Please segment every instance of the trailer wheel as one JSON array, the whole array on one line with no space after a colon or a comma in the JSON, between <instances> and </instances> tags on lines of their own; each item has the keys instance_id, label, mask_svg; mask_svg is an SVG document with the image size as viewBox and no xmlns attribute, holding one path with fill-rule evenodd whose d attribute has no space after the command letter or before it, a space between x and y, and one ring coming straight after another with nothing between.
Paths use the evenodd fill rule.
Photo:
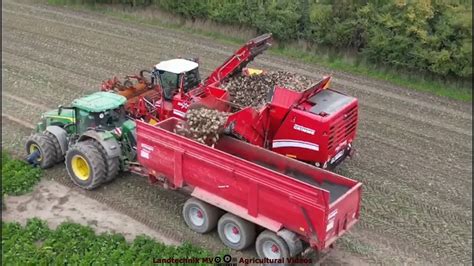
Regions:
<instances>
[{"instance_id":1,"label":"trailer wheel","mask_svg":"<svg viewBox=\"0 0 474 266\"><path fill-rule=\"evenodd\" d=\"M66 168L71 179L75 184L84 189L91 190L103 183L106 177L106 168L105 163L99 148L86 141L78 143L69 149L66 155Z\"/></svg>"},{"instance_id":2,"label":"trailer wheel","mask_svg":"<svg viewBox=\"0 0 474 266\"><path fill-rule=\"evenodd\" d=\"M183 207L183 217L185 221L189 228L196 232L203 234L211 231L216 227L219 216L219 209L209 204L195 198L189 198L185 203Z\"/></svg>"},{"instance_id":3,"label":"trailer wheel","mask_svg":"<svg viewBox=\"0 0 474 266\"><path fill-rule=\"evenodd\" d=\"M43 169L51 167L56 163L56 150L53 141L49 136L42 133L36 133L28 138L25 146L28 157L28 161L31 163L39 166ZM32 163L30 160L34 160ZM34 156L34 158L31 157Z\"/></svg>"},{"instance_id":4,"label":"trailer wheel","mask_svg":"<svg viewBox=\"0 0 474 266\"><path fill-rule=\"evenodd\" d=\"M242 250L246 248L250 245L255 241L256 233L256 229L254 224L234 215L230 213L227 213L220 218L218 224L218 233L221 240L225 245L233 249L238 250Z\"/></svg>"},{"instance_id":5,"label":"trailer wheel","mask_svg":"<svg viewBox=\"0 0 474 266\"><path fill-rule=\"evenodd\" d=\"M286 259L290 257L290 254L288 246L284 239L280 237L273 232L268 230L264 230L257 238L256 243L256 249L257 253L260 258L277 259L282 259L280 258Z\"/></svg>"}]
</instances>

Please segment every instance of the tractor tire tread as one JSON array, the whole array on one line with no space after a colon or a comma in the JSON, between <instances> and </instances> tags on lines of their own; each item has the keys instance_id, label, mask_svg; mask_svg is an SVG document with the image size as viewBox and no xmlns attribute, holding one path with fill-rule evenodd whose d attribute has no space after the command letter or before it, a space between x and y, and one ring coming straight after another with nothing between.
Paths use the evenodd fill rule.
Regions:
<instances>
[{"instance_id":1,"label":"tractor tire tread","mask_svg":"<svg viewBox=\"0 0 474 266\"><path fill-rule=\"evenodd\" d=\"M52 167L56 162L56 158L57 158L56 152L54 144L50 138L46 135L43 133L36 133L32 135L31 135L27 141L26 144L27 153L28 152L30 142L34 142L35 143L40 147L41 151L42 160L40 164L39 163L40 167L44 169Z\"/></svg>"},{"instance_id":2,"label":"tractor tire tread","mask_svg":"<svg viewBox=\"0 0 474 266\"><path fill-rule=\"evenodd\" d=\"M76 150L85 155L88 160L94 174L92 178L92 182L86 186L79 183L73 178L71 178L74 183L79 186L87 190L91 190L96 188L101 185L105 181L106 173L106 167L100 149L93 145L89 142L85 141L86 142L79 142L69 149L68 154ZM67 164L67 170L70 176L73 175L72 171ZM68 157L68 155L65 156Z\"/></svg>"},{"instance_id":3,"label":"tractor tire tread","mask_svg":"<svg viewBox=\"0 0 474 266\"><path fill-rule=\"evenodd\" d=\"M60 163L60 162L64 161L65 157L62 153L61 147L58 140L55 135L47 131L46 130L44 134L49 137L54 146L54 148L56 152L56 163Z\"/></svg>"},{"instance_id":4,"label":"tractor tire tread","mask_svg":"<svg viewBox=\"0 0 474 266\"><path fill-rule=\"evenodd\" d=\"M94 140L89 140L85 141L87 142L91 145L95 146L100 151L105 163L106 171L106 175L104 181L105 183L109 182L113 180L117 177L119 171L120 165L119 159L118 157L114 158L109 158L105 149L101 144Z\"/></svg>"}]
</instances>

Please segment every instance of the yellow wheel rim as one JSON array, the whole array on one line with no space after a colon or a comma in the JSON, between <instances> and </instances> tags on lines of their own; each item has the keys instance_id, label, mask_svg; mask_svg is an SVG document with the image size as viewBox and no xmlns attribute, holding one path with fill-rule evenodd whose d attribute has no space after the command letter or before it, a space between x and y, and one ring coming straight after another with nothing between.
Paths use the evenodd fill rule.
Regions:
<instances>
[{"instance_id":1,"label":"yellow wheel rim","mask_svg":"<svg viewBox=\"0 0 474 266\"><path fill-rule=\"evenodd\" d=\"M71 163L72 169L76 177L84 181L90 178L90 169L89 165L85 159L85 158L79 155L74 155L71 161Z\"/></svg>"},{"instance_id":2,"label":"yellow wheel rim","mask_svg":"<svg viewBox=\"0 0 474 266\"><path fill-rule=\"evenodd\" d=\"M36 144L31 144L29 148L29 154L33 154L34 152L38 151L40 152L40 156L37 159L37 161L41 161L42 159L41 151L40 150L38 145Z\"/></svg>"}]
</instances>

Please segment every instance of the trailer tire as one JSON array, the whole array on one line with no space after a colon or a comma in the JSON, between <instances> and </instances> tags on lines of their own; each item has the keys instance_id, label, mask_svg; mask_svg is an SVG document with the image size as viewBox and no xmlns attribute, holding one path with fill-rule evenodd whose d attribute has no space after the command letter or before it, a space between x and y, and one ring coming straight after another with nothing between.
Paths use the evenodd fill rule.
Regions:
<instances>
[{"instance_id":1,"label":"trailer tire","mask_svg":"<svg viewBox=\"0 0 474 266\"><path fill-rule=\"evenodd\" d=\"M45 169L53 166L56 162L56 154L57 152L54 145L53 140L47 135L43 133L36 133L29 137L25 145L26 151L29 156L36 151L39 151L39 156L36 160L35 164L41 167L39 168Z\"/></svg>"},{"instance_id":2,"label":"trailer tire","mask_svg":"<svg viewBox=\"0 0 474 266\"><path fill-rule=\"evenodd\" d=\"M284 239L280 237L275 233L266 229L265 231L261 232L257 238L256 243L256 251L259 257L262 259L266 258L271 259L277 259L282 258L286 261L290 256L290 254L288 246ZM280 265L288 265L287 263L279 264Z\"/></svg>"},{"instance_id":3,"label":"trailer tire","mask_svg":"<svg viewBox=\"0 0 474 266\"><path fill-rule=\"evenodd\" d=\"M87 140L83 142L79 142L70 148L67 153L65 162L68 173L71 179L75 184L84 189L89 190L96 188L103 183L106 177L106 168L105 161L101 153L100 149Z\"/></svg>"},{"instance_id":4,"label":"trailer tire","mask_svg":"<svg viewBox=\"0 0 474 266\"><path fill-rule=\"evenodd\" d=\"M183 207L183 217L185 221L189 228L196 232L201 234L208 233L216 227L220 212L218 208L195 198L189 198L185 203Z\"/></svg>"},{"instance_id":5,"label":"trailer tire","mask_svg":"<svg viewBox=\"0 0 474 266\"><path fill-rule=\"evenodd\" d=\"M221 240L226 246L235 250L242 250L254 243L256 235L256 229L254 224L239 217L230 213L226 213L219 219L218 224L218 233Z\"/></svg>"}]
</instances>

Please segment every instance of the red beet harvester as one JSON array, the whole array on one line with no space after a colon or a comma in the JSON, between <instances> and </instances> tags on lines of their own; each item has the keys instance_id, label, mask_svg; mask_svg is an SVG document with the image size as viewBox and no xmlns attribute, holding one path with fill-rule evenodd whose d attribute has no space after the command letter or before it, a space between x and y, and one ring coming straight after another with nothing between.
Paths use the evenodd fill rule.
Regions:
<instances>
[{"instance_id":1,"label":"red beet harvester","mask_svg":"<svg viewBox=\"0 0 474 266\"><path fill-rule=\"evenodd\" d=\"M142 76L148 71L142 71L139 76L132 76L123 85L115 78L103 83L102 89L106 91L114 91L128 98L127 107L128 113L134 118L154 123L172 116L183 120L188 109L202 105L218 110L232 112L227 124L227 133L253 144L302 161L324 168L333 168L353 152L352 145L355 138L358 121L358 99L329 88L331 78L327 77L300 93L282 87L268 88L273 91L270 102L260 109L239 106L229 103L229 93L220 87L226 78L243 73L247 64L269 47L272 39L270 34L265 34L249 41L239 49L205 79L201 81L199 74L197 60L175 59L161 62L155 66L149 79Z\"/></svg>"}]
</instances>

